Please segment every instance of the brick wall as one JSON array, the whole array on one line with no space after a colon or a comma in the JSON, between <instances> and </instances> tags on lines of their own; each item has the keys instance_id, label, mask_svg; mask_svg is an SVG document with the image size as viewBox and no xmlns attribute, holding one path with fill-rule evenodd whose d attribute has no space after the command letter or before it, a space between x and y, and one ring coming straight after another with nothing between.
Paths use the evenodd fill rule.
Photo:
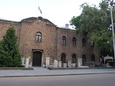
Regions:
<instances>
[{"instance_id":1,"label":"brick wall","mask_svg":"<svg viewBox=\"0 0 115 86\"><path fill-rule=\"evenodd\" d=\"M15 22L3 20L0 20L0 40L5 35L6 31L8 28L13 26L16 30L16 33L18 37L19 41L18 41L21 54L22 57L31 57L32 60L33 54L32 50L34 49L43 50L43 59L42 63L45 63L45 58L46 56L50 56L51 58L51 64L52 64L54 59L57 59L59 62L61 59L61 54L64 53L65 53L67 61L72 59L72 55L74 54L78 57L76 58L82 58L82 55L86 55L87 61L91 61L91 55L94 54L98 63L99 59L99 53L95 46L93 49L90 44L87 42L85 47L82 46L82 38L85 38L87 40L86 36L82 35L77 35L76 31L74 30L69 29L65 28L60 28L58 27L48 20L41 17L36 18L34 17L30 17L32 18L23 19L23 20L19 22ZM36 32L41 32L42 34L42 41L41 43L37 43L35 40ZM62 36L65 36L66 38L66 44L64 47L62 44ZM76 46L73 46L72 39L74 37L76 37L77 41L76 44L77 42Z\"/></svg>"}]
</instances>

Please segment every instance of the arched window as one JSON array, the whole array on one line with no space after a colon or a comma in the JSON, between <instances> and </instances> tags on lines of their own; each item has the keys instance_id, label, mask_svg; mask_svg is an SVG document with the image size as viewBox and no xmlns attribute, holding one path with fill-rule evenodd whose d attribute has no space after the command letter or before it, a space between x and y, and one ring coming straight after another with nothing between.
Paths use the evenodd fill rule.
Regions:
<instances>
[{"instance_id":1,"label":"arched window","mask_svg":"<svg viewBox=\"0 0 115 86\"><path fill-rule=\"evenodd\" d=\"M73 42L73 46L76 46L76 39L77 38L73 37L72 42Z\"/></svg>"},{"instance_id":2,"label":"arched window","mask_svg":"<svg viewBox=\"0 0 115 86\"><path fill-rule=\"evenodd\" d=\"M64 36L62 36L62 45L66 45L66 37Z\"/></svg>"},{"instance_id":3,"label":"arched window","mask_svg":"<svg viewBox=\"0 0 115 86\"><path fill-rule=\"evenodd\" d=\"M63 53L62 52L61 59L62 63L66 63L66 55Z\"/></svg>"},{"instance_id":4,"label":"arched window","mask_svg":"<svg viewBox=\"0 0 115 86\"><path fill-rule=\"evenodd\" d=\"M85 47L86 45L86 41L84 37L82 40L82 46Z\"/></svg>"},{"instance_id":5,"label":"arched window","mask_svg":"<svg viewBox=\"0 0 115 86\"><path fill-rule=\"evenodd\" d=\"M91 57L91 61L95 62L95 56L94 53Z\"/></svg>"},{"instance_id":6,"label":"arched window","mask_svg":"<svg viewBox=\"0 0 115 86\"><path fill-rule=\"evenodd\" d=\"M84 67L86 60L86 55L82 55L82 64Z\"/></svg>"},{"instance_id":7,"label":"arched window","mask_svg":"<svg viewBox=\"0 0 115 86\"><path fill-rule=\"evenodd\" d=\"M36 42L42 42L42 36L41 32L37 32L36 35Z\"/></svg>"},{"instance_id":8,"label":"arched window","mask_svg":"<svg viewBox=\"0 0 115 86\"><path fill-rule=\"evenodd\" d=\"M76 55L74 53L72 56L72 63L77 63Z\"/></svg>"}]
</instances>

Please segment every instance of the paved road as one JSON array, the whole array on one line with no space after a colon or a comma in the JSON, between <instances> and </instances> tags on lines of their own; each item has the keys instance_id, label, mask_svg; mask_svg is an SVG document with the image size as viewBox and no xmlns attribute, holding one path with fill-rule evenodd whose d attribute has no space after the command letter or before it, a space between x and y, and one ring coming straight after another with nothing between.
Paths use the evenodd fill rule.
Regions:
<instances>
[{"instance_id":1,"label":"paved road","mask_svg":"<svg viewBox=\"0 0 115 86\"><path fill-rule=\"evenodd\" d=\"M39 77L21 77L15 78L17 77L13 78L0 78L0 86L115 86L115 74L95 74L93 75L79 75L63 76L55 76Z\"/></svg>"}]
</instances>

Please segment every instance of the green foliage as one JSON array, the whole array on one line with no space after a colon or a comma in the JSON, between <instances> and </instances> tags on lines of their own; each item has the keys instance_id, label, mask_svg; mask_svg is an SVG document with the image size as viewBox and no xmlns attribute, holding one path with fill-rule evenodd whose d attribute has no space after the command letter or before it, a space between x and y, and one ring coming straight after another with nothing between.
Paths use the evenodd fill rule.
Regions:
<instances>
[{"instance_id":1,"label":"green foliage","mask_svg":"<svg viewBox=\"0 0 115 86\"><path fill-rule=\"evenodd\" d=\"M112 53L112 31L107 28L110 27L111 22L110 13L108 6L108 4L103 0L102 1L102 3L100 3L100 7L98 9L95 5L91 6L90 6L87 4L86 3L81 5L82 9L83 9L81 14L80 15L75 17L75 16L71 19L70 23L75 26L78 33L85 33L83 32L87 33L87 37L89 42L92 44L94 44L95 42L95 44L100 50L101 51L105 51L108 53L106 54ZM114 21L115 23L115 10L113 10Z\"/></svg>"},{"instance_id":2,"label":"green foliage","mask_svg":"<svg viewBox=\"0 0 115 86\"><path fill-rule=\"evenodd\" d=\"M14 67L21 66L21 59L19 51L17 44L17 38L15 34L15 29L11 28L9 28L6 33L6 34L3 38L3 39L0 43L0 66L5 67Z\"/></svg>"}]
</instances>

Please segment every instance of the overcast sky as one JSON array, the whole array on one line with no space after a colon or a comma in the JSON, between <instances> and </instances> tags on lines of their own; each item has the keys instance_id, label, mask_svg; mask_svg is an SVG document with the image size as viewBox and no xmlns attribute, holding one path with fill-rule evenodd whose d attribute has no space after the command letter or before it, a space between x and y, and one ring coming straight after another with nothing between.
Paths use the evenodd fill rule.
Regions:
<instances>
[{"instance_id":1,"label":"overcast sky","mask_svg":"<svg viewBox=\"0 0 115 86\"><path fill-rule=\"evenodd\" d=\"M58 26L62 27L63 26L67 23L69 23L69 22L73 16L77 16L80 15L81 12L80 5L85 2L89 3L91 5L93 4L98 5L101 0L0 0L0 19L4 19L8 20L19 21L25 18L32 17L36 17L41 16L48 19L52 22ZM42 11L42 14L40 14L40 11L38 9L38 5L39 5Z\"/></svg>"}]
</instances>

